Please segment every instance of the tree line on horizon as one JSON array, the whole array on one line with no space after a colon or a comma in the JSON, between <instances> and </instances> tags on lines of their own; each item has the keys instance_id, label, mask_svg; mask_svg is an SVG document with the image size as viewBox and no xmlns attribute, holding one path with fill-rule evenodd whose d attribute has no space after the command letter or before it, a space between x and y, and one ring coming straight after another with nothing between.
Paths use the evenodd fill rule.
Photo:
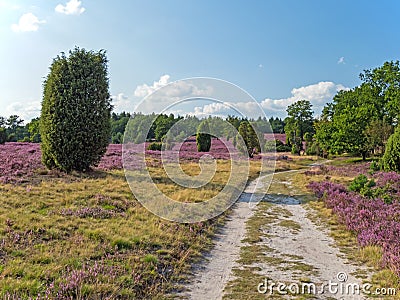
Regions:
<instances>
[{"instance_id":1,"label":"tree line on horizon","mask_svg":"<svg viewBox=\"0 0 400 300\"><path fill-rule=\"evenodd\" d=\"M33 119L25 125L23 125L24 121L17 115L11 115L10 117L6 118L0 116L0 143L11 142L25 142L40 143L41 141L40 133L39 129L40 117L35 118ZM171 126L183 118L190 120L192 124L191 128L197 128L201 121L201 119L195 116L188 115L184 117L180 116L172 116L161 113L159 118L152 128L148 140L153 139L160 141L163 134L168 131ZM110 143L115 144L122 144L126 126L130 119L141 113L131 113L123 111L119 113L112 112L110 120L111 128L110 139ZM256 124L260 131L266 133L271 133L271 128L273 133L284 133L285 121L278 117L271 117L268 119L265 117L261 117L255 120L251 119L250 121Z\"/></svg>"},{"instance_id":2,"label":"tree line on horizon","mask_svg":"<svg viewBox=\"0 0 400 300\"><path fill-rule=\"evenodd\" d=\"M320 118L314 119L311 101L303 100L294 103L287 108L288 117L283 120L278 118L261 118L249 120L229 115L226 120L216 117L201 119L194 116L152 115L121 113L112 113L107 66L108 61L104 50L94 52L76 47L68 56L63 53L54 59L43 85L43 98L40 118L36 118L23 127L23 121L16 115L0 119L0 144L9 141L18 141L41 142L42 158L47 167L69 171L73 169L82 171L99 162L109 143L121 143L125 137L134 142L152 141L168 143L172 133L174 139L181 140L195 132L198 138L200 125L209 127L214 136L222 136L236 143L239 134L245 142L250 156L256 149L253 139L258 139L259 151L263 147L273 149L281 145L276 141L269 141L264 144L264 133L286 133L286 146L295 154L305 153L323 156L349 153L361 156L364 160L371 155L382 155L381 164L382 169L400 171L400 72L399 61L386 62L378 68L367 70L360 74L361 84L352 89L339 91L324 108ZM200 150L208 148L197 144ZM203 140L205 145L209 143L203 136ZM181 123L185 126L175 126Z\"/></svg>"}]
</instances>

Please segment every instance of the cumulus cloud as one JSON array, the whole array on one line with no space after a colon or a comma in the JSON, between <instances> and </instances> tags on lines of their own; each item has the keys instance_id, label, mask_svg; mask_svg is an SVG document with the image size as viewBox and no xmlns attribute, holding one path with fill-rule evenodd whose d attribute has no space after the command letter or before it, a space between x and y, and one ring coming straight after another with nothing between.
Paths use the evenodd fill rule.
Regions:
<instances>
[{"instance_id":1,"label":"cumulus cloud","mask_svg":"<svg viewBox=\"0 0 400 300\"><path fill-rule=\"evenodd\" d=\"M213 90L212 86L207 85L207 83L199 84L199 82L194 79L190 79L182 81L170 82L170 75L162 75L158 81L154 81L152 85L144 84L138 86L135 90L134 94L137 99L141 99L140 104L135 107L135 109L144 113L159 112L165 109L176 110L180 103L185 103L198 100L200 98L207 98L212 94ZM192 109L197 105L192 105Z\"/></svg>"},{"instance_id":2,"label":"cumulus cloud","mask_svg":"<svg viewBox=\"0 0 400 300\"><path fill-rule=\"evenodd\" d=\"M81 6L82 4L82 2L78 0L70 0L70 1L65 4L66 5L59 4L55 7L55 11L61 13L68 15L78 15L82 14L85 10L85 8Z\"/></svg>"},{"instance_id":3,"label":"cumulus cloud","mask_svg":"<svg viewBox=\"0 0 400 300\"><path fill-rule=\"evenodd\" d=\"M201 106L195 106L193 115L200 117L206 117L210 115L213 116L221 116L234 115L252 118L257 118L262 113L262 109L259 103L253 102L231 102L233 103L226 102L220 103L222 102L216 102L208 104Z\"/></svg>"},{"instance_id":4,"label":"cumulus cloud","mask_svg":"<svg viewBox=\"0 0 400 300\"><path fill-rule=\"evenodd\" d=\"M345 60L344 57L340 57L337 62L337 64L345 64Z\"/></svg>"},{"instance_id":5,"label":"cumulus cloud","mask_svg":"<svg viewBox=\"0 0 400 300\"><path fill-rule=\"evenodd\" d=\"M284 117L286 116L286 110L288 106L300 100L307 100L311 102L316 115L320 114L325 104L331 101L336 93L341 90L349 90L345 86L331 82L319 82L319 83L292 89L291 93L291 97L279 99L271 99L269 98L265 99L258 104L254 102L239 102L233 103L233 107L240 113L249 117L257 118L260 114L260 104L267 117L273 116ZM232 114L233 110L229 108L228 103L214 103L196 107L195 106L193 114L202 117L210 115L223 115Z\"/></svg>"},{"instance_id":6,"label":"cumulus cloud","mask_svg":"<svg viewBox=\"0 0 400 300\"><path fill-rule=\"evenodd\" d=\"M119 94L111 96L112 100L112 104L114 107L114 111L117 112L121 112L123 111L130 112L134 111L135 105L138 103L136 103L123 93L119 93Z\"/></svg>"},{"instance_id":7,"label":"cumulus cloud","mask_svg":"<svg viewBox=\"0 0 400 300\"><path fill-rule=\"evenodd\" d=\"M34 14L30 13L26 13L21 16L18 23L16 24L12 24L11 29L15 32L23 32L36 31L39 29L39 25L47 22L44 20L39 20Z\"/></svg>"},{"instance_id":8,"label":"cumulus cloud","mask_svg":"<svg viewBox=\"0 0 400 300\"><path fill-rule=\"evenodd\" d=\"M148 86L150 85L145 84L137 86L135 90L134 95L137 97L143 98L149 95L158 89L168 84L169 82L170 76L166 74L167 75L162 75L158 81L154 81L152 85Z\"/></svg>"},{"instance_id":9,"label":"cumulus cloud","mask_svg":"<svg viewBox=\"0 0 400 300\"><path fill-rule=\"evenodd\" d=\"M261 104L265 111L269 114L285 115L286 108L290 105L297 101L302 100L306 100L310 101L316 114L320 113L324 105L332 100L334 95L341 90L348 90L348 88L340 84L336 84L332 82L319 82L319 83L297 88L292 89L291 93L292 95L291 97L280 99L264 99Z\"/></svg>"},{"instance_id":10,"label":"cumulus cloud","mask_svg":"<svg viewBox=\"0 0 400 300\"><path fill-rule=\"evenodd\" d=\"M215 116L221 116L229 114L234 114L232 113L232 109L229 104L229 103L214 102L214 103L207 104L202 106L198 106L194 107L194 111L189 114L194 115L200 118L210 116L208 115Z\"/></svg>"},{"instance_id":11,"label":"cumulus cloud","mask_svg":"<svg viewBox=\"0 0 400 300\"><path fill-rule=\"evenodd\" d=\"M31 101L29 102L14 102L7 106L5 110L5 114L4 117L7 117L11 115L17 115L27 123L32 119L40 116L41 106L41 102L39 101Z\"/></svg>"},{"instance_id":12,"label":"cumulus cloud","mask_svg":"<svg viewBox=\"0 0 400 300\"><path fill-rule=\"evenodd\" d=\"M157 96L157 98L166 98L173 99L182 98L186 96L188 97L205 96L211 94L213 88L209 86L201 86L201 87L191 83L190 80L186 81L178 81L171 84L170 79L170 75L166 74L167 75L162 75L158 81L154 81L152 85L143 84L136 87L134 94L137 97L144 98L148 96L157 90L168 85L168 88L163 89Z\"/></svg>"},{"instance_id":13,"label":"cumulus cloud","mask_svg":"<svg viewBox=\"0 0 400 300\"><path fill-rule=\"evenodd\" d=\"M169 86L153 96L146 98L147 102L139 104L139 109L144 112L149 113L153 111L157 111L167 103L173 104L175 100L179 101L186 98L195 98L199 96L198 102L185 106L185 110L178 110L182 114L189 114L204 117L211 115L218 116L216 115L225 116L229 114L242 115L252 118L256 118L261 115L263 110L267 117L274 116L285 117L287 107L295 102L305 99L311 102L315 114L319 115L326 103L331 102L337 91L350 89L341 84L337 84L333 82L324 81L309 85L292 89L290 97L278 99L267 98L258 103L254 102L236 101L232 98L232 102L216 102L210 103L211 100L206 95L213 95L213 88L205 86L197 86L188 81L180 81L170 84L170 75L162 75L158 81L154 81L152 85L144 84L137 87L134 93L136 97L144 98L160 88L168 85ZM203 98L207 101L203 106L201 102ZM170 110L177 110L177 107L171 107Z\"/></svg>"}]
</instances>

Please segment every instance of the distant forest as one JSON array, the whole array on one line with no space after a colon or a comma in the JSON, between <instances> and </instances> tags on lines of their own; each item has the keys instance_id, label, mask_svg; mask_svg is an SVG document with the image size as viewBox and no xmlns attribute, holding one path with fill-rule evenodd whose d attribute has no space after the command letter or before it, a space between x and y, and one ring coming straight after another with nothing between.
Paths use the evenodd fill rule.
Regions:
<instances>
[{"instance_id":1,"label":"distant forest","mask_svg":"<svg viewBox=\"0 0 400 300\"><path fill-rule=\"evenodd\" d=\"M141 122L145 119L152 119L156 118L146 139L149 140L161 141L164 136L175 123L183 119L185 120L185 126L188 125L187 132L195 131L202 120L194 116L186 116L186 117L162 114L157 116L153 115L145 115L138 113L131 114L126 112L117 113L113 112L110 119L111 128L110 143L117 144L122 143L126 126L131 117L137 120L131 123ZM24 121L17 115L13 115L7 118L0 117L0 134L6 142L32 142L37 143L41 142L39 128L40 118L35 118L25 125L23 125ZM284 133L285 123L281 118L276 117L266 118L259 117L257 120L249 119L248 121L255 125L261 133ZM232 116L229 116L225 119L238 130L240 123L245 119Z\"/></svg>"}]
</instances>

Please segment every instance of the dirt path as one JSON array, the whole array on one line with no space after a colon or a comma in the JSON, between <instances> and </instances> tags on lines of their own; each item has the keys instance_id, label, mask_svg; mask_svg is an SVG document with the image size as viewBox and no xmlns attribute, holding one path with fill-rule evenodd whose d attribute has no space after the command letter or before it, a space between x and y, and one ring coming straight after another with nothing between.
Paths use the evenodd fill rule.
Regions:
<instances>
[{"instance_id":1,"label":"dirt path","mask_svg":"<svg viewBox=\"0 0 400 300\"><path fill-rule=\"evenodd\" d=\"M253 214L256 207L248 202L250 198L258 188L264 188L260 181L254 181L249 184L240 198L234 206L233 211L222 230L216 234L214 247L206 257L207 263L195 267L193 280L187 287L188 291L178 296L187 299L199 300L210 299L222 299L223 291L227 283L231 278L231 271L239 257L242 239L246 236L246 222ZM271 175L267 175L258 180L262 180Z\"/></svg>"},{"instance_id":2,"label":"dirt path","mask_svg":"<svg viewBox=\"0 0 400 300\"><path fill-rule=\"evenodd\" d=\"M215 247L209 254L208 262L197 268L194 274L194 280L188 287L189 291L181 295L187 299L260 299L264 299L272 293L274 298L283 299L303 298L301 289L305 287L312 288L311 283L315 286L314 295L306 295L315 299L365 299L353 293L350 284L356 284L362 286L360 280L351 275L357 271L357 267L350 264L335 246L333 239L329 236L327 231L316 226L308 217L308 212L298 199L292 196L290 177L294 172L283 172L274 180L275 184L286 185L285 194L270 194L263 198L263 203L254 208L246 201L254 190L254 182L249 187L235 207L233 213L221 232L217 235ZM291 285L293 289L287 290L292 296L284 295L270 287L271 283ZM242 241L247 235L253 235L257 233L257 242L250 246ZM240 259L240 252L247 247L246 251L250 251L247 260ZM252 220L256 225L250 233L251 227L246 228L246 223ZM349 290L335 292L335 283L338 288L343 288ZM257 223L257 219L266 222L261 228ZM331 291L328 285L330 281L333 285ZM302 286L302 282L309 284ZM249 277L255 277L251 281ZM301 291L296 291L296 287Z\"/></svg>"},{"instance_id":3,"label":"dirt path","mask_svg":"<svg viewBox=\"0 0 400 300\"><path fill-rule=\"evenodd\" d=\"M294 284L294 289L298 297L304 294L309 294L308 290L301 292L306 286L301 282L312 283L315 289L312 293L318 299L365 299L360 295L353 293L352 285L356 284L362 288L361 280L351 275L359 271L359 267L351 264L344 258L342 253L334 246L334 240L328 236L327 230L318 227L307 217L308 212L299 201L291 197L280 197L274 196L274 204L264 209L263 214L272 220L263 232L263 241L270 249L269 253L265 255L266 262L259 262L253 265L258 266L260 270L258 274L270 280L268 284L263 284L260 288L261 292L283 296L276 289L271 292L271 282L277 283ZM344 290L339 290L342 285ZM328 287L331 281L331 288Z\"/></svg>"}]
</instances>

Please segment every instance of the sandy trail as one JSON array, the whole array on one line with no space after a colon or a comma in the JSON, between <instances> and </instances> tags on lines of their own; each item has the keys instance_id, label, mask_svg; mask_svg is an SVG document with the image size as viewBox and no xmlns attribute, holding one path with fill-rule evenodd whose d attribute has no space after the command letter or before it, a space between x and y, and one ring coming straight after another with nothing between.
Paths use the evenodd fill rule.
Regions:
<instances>
[{"instance_id":1,"label":"sandy trail","mask_svg":"<svg viewBox=\"0 0 400 300\"><path fill-rule=\"evenodd\" d=\"M249 199L253 196L258 197L253 193L259 188L264 188L262 182L267 177L272 175L266 175L250 183L246 188L244 192L239 199L233 206L233 211L228 218L228 220L220 232L217 233L215 238L214 247L206 257L207 263L195 267L193 275L194 279L187 287L188 291L183 293L179 296L186 299L200 300L209 299L221 299L223 295L223 291L227 283L231 278L231 270L236 265L235 262L239 257L240 249L242 245L241 240L245 238L246 230L246 222L253 214L256 208L254 204L249 204ZM257 201L257 198L253 198L252 201Z\"/></svg>"},{"instance_id":2,"label":"sandy trail","mask_svg":"<svg viewBox=\"0 0 400 300\"><path fill-rule=\"evenodd\" d=\"M255 264L261 270L260 274L276 283L299 283L302 278L306 277L311 282L315 284L317 290L322 290L322 284L328 284L330 280L340 286L347 287L346 283L357 284L361 285L360 280L351 275L357 268L344 259L339 251L334 245L333 239L328 236L328 232L316 226L307 216L307 211L299 200L288 195L267 195L263 200L274 204L263 212L267 217L274 213L273 221L262 234L262 242L274 250L267 254L270 259L277 259L280 263L271 264L269 260ZM246 202L258 183L252 182L236 204L230 217L223 229L217 234L214 247L207 257L207 262L195 268L193 281L187 287L188 291L178 295L185 299L223 299L225 285L234 279L231 272L233 268L241 268L240 264L236 262L239 258L241 247L245 245L241 242L246 237L246 222L259 207L254 207ZM317 291L316 299L365 299L360 295L331 293L326 286L323 294ZM307 273L297 268L290 268L291 264L300 264L310 266L313 270ZM297 224L296 230L287 226L280 226L283 221L290 224ZM290 185L290 170L286 179L279 179L286 184ZM346 281L342 284L337 277L339 273L346 277ZM292 299L287 296L278 296L284 299ZM257 289L257 282L253 288Z\"/></svg>"},{"instance_id":3,"label":"sandy trail","mask_svg":"<svg viewBox=\"0 0 400 300\"><path fill-rule=\"evenodd\" d=\"M351 264L347 260L343 258L343 254L334 246L334 240L329 236L327 231L316 226L307 216L308 212L299 201L291 197L283 197L280 199L274 199L276 204L265 211L266 215L272 214L271 210L278 211L281 209L282 213L274 213L274 220L265 231L265 237L262 241L274 250L268 256L284 262L275 264L267 263L258 264L261 270L260 274L271 279L275 283L285 283L289 284L293 283L301 288L301 284L302 278L306 277L307 281L315 284L315 292L314 294L317 299L366 299L352 290L353 283L362 288L362 281L351 274L359 270L359 267ZM298 224L300 228L295 230L289 227L279 225L282 221L287 222L294 222L288 224ZM300 264L310 267L305 270L298 269L292 267ZM333 283L329 289L329 282ZM341 286L345 289L341 291Z\"/></svg>"}]
</instances>

